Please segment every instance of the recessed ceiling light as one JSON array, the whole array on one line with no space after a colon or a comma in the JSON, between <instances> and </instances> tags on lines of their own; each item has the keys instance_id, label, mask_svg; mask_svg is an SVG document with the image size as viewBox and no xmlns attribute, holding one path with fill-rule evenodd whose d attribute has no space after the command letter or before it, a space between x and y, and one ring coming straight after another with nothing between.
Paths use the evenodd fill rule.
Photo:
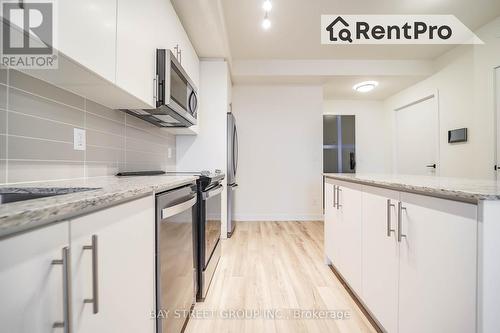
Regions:
<instances>
[{"instance_id":1,"label":"recessed ceiling light","mask_svg":"<svg viewBox=\"0 0 500 333\"><path fill-rule=\"evenodd\" d=\"M363 93L368 92L372 90L379 85L377 81L364 81L353 86L353 89L357 91L357 92L361 92Z\"/></svg>"},{"instance_id":2,"label":"recessed ceiling light","mask_svg":"<svg viewBox=\"0 0 500 333\"><path fill-rule=\"evenodd\" d=\"M263 29L268 30L271 26L271 22L269 18L268 17L267 11L264 18L264 19L262 23L262 25Z\"/></svg>"},{"instance_id":3,"label":"recessed ceiling light","mask_svg":"<svg viewBox=\"0 0 500 333\"><path fill-rule=\"evenodd\" d=\"M262 7L266 12L270 11L272 8L272 4L270 0L265 0Z\"/></svg>"}]
</instances>

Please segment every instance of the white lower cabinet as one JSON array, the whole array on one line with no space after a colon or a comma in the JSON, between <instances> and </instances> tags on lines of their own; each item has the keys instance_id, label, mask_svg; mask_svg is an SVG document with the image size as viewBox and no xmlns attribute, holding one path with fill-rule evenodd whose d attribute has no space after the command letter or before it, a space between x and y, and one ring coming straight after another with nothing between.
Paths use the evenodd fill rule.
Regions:
<instances>
[{"instance_id":1,"label":"white lower cabinet","mask_svg":"<svg viewBox=\"0 0 500 333\"><path fill-rule=\"evenodd\" d=\"M63 304L65 297L65 281L63 276L66 266L62 264L63 256L63 249L68 252L69 242L69 231L67 222L57 224L18 235L0 241L0 331L5 332L28 333L49 333L58 332L53 327L55 323L63 323L65 319L65 308Z\"/></svg>"},{"instance_id":2,"label":"white lower cabinet","mask_svg":"<svg viewBox=\"0 0 500 333\"><path fill-rule=\"evenodd\" d=\"M71 263L72 268L73 310L73 329L75 333L116 332L154 332L156 322L150 318L150 312L155 309L155 231L154 198L152 196L126 203L72 220L70 225L72 254Z\"/></svg>"},{"instance_id":3,"label":"white lower cabinet","mask_svg":"<svg viewBox=\"0 0 500 333\"><path fill-rule=\"evenodd\" d=\"M340 183L333 184L326 182L325 187L325 255L330 259L337 270L349 284L356 293L360 296L362 287L361 272L361 195L360 186L354 184Z\"/></svg>"},{"instance_id":4,"label":"white lower cabinet","mask_svg":"<svg viewBox=\"0 0 500 333\"><path fill-rule=\"evenodd\" d=\"M362 257L361 208L362 191L358 190L362 187L355 184L342 184L337 186L336 197L338 213L338 226L336 239L338 243L338 255L339 259L337 268L353 290L360 296L362 295Z\"/></svg>"},{"instance_id":5,"label":"white lower cabinet","mask_svg":"<svg viewBox=\"0 0 500 333\"><path fill-rule=\"evenodd\" d=\"M337 234L336 230L337 216L336 205L334 201L334 185L330 183L325 182L324 192L324 203L325 211L324 226L324 230L325 256L332 262L334 266L337 266L337 249L338 243L335 238Z\"/></svg>"},{"instance_id":6,"label":"white lower cabinet","mask_svg":"<svg viewBox=\"0 0 500 333\"><path fill-rule=\"evenodd\" d=\"M477 240L478 234L477 205L384 189L371 186L363 186L359 190L356 184L345 186L345 182L326 180L325 185L325 253L349 285L357 294L385 331L404 333L476 332L477 262Z\"/></svg>"},{"instance_id":7,"label":"white lower cabinet","mask_svg":"<svg viewBox=\"0 0 500 333\"><path fill-rule=\"evenodd\" d=\"M155 320L151 319L151 311L155 310L155 203L153 195L101 210L69 221L62 222L0 240L0 332L45 333L69 332L68 327L72 333L118 332L122 333L155 332Z\"/></svg>"},{"instance_id":8,"label":"white lower cabinet","mask_svg":"<svg viewBox=\"0 0 500 333\"><path fill-rule=\"evenodd\" d=\"M409 333L426 332L444 332L467 333L476 331L476 323L477 225L477 205L468 204L405 193L401 193L400 198L402 203L401 226L402 239L400 244L399 311L399 332Z\"/></svg>"},{"instance_id":9,"label":"white lower cabinet","mask_svg":"<svg viewBox=\"0 0 500 333\"><path fill-rule=\"evenodd\" d=\"M382 326L389 332L397 332L398 319L397 315L398 309L398 293L399 245L396 234L397 214L397 204L399 200L399 193L394 191L371 187L365 187L362 196L362 240L363 300Z\"/></svg>"}]
</instances>

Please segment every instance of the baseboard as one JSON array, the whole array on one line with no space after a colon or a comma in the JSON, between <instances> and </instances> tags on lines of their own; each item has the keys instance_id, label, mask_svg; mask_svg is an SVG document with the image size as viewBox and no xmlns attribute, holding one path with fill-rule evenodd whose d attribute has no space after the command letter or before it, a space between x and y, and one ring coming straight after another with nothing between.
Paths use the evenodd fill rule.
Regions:
<instances>
[{"instance_id":1,"label":"baseboard","mask_svg":"<svg viewBox=\"0 0 500 333\"><path fill-rule=\"evenodd\" d=\"M235 214L233 219L236 221L323 221L323 214Z\"/></svg>"}]
</instances>

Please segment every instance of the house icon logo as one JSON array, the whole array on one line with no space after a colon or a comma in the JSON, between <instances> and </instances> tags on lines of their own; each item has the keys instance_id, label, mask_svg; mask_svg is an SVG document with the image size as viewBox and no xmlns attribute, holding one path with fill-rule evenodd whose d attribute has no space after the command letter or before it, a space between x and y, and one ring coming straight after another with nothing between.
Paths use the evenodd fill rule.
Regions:
<instances>
[{"instance_id":1,"label":"house icon logo","mask_svg":"<svg viewBox=\"0 0 500 333\"><path fill-rule=\"evenodd\" d=\"M344 20L341 16L337 16L326 28L326 29L329 33L329 40L333 42L338 41L339 38L335 35L335 30L338 30L338 36L339 36L341 40L346 41L346 40L352 42L351 36L351 32L348 30L349 25L345 19Z\"/></svg>"}]
</instances>

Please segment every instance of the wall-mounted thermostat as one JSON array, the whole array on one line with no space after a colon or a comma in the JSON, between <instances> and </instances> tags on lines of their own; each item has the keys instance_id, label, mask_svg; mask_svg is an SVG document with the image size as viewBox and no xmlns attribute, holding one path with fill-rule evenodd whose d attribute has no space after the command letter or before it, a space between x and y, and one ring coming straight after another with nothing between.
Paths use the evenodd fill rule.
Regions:
<instances>
[{"instance_id":1,"label":"wall-mounted thermostat","mask_svg":"<svg viewBox=\"0 0 500 333\"><path fill-rule=\"evenodd\" d=\"M462 128L458 129L450 130L448 132L448 143L454 143L463 142L467 142L467 128Z\"/></svg>"}]
</instances>

